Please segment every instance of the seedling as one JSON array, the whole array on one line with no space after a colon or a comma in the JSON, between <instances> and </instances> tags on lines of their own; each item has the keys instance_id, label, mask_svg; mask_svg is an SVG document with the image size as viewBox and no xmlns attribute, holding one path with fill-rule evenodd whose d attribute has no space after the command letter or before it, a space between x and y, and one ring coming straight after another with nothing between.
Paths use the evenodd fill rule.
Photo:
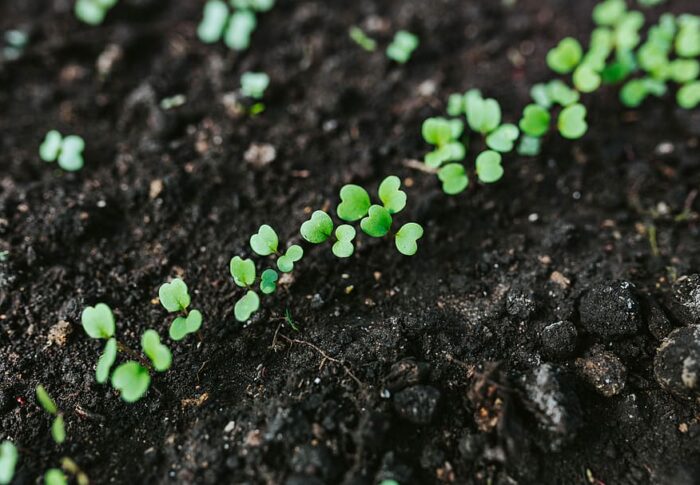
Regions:
<instances>
[{"instance_id":1,"label":"seedling","mask_svg":"<svg viewBox=\"0 0 700 485\"><path fill-rule=\"evenodd\" d=\"M364 31L360 28L356 26L350 27L349 34L350 38L358 45L365 50L369 52L372 52L376 50L377 44L375 40L366 35Z\"/></svg>"},{"instance_id":2,"label":"seedling","mask_svg":"<svg viewBox=\"0 0 700 485\"><path fill-rule=\"evenodd\" d=\"M286 273L293 272L294 264L302 259L304 253L302 248L297 245L290 245L284 254L278 250L279 244L279 239L273 228L269 225L263 224L259 229L257 233L250 237L250 245L252 250L257 254L261 256L269 256L274 254L278 257L277 262L277 267L281 272Z\"/></svg>"},{"instance_id":3,"label":"seedling","mask_svg":"<svg viewBox=\"0 0 700 485\"><path fill-rule=\"evenodd\" d=\"M697 57L700 53L700 16L685 14L678 17L678 24L679 28L675 42L675 49L677 54L681 57L690 58Z\"/></svg>"},{"instance_id":4,"label":"seedling","mask_svg":"<svg viewBox=\"0 0 700 485\"><path fill-rule=\"evenodd\" d=\"M466 149L463 143L459 141L464 129L464 123L460 120L450 120L443 118L435 117L437 118L429 118L424 121L422 127L422 136L426 142L436 147L436 149L426 155L424 161L427 166L431 168L438 168L444 163L452 161L460 161L464 159L466 155Z\"/></svg>"},{"instance_id":5,"label":"seedling","mask_svg":"<svg viewBox=\"0 0 700 485\"><path fill-rule=\"evenodd\" d=\"M331 236L334 226L331 217L323 211L317 210L312 214L311 218L302 224L300 231L303 238L307 241L313 244L319 244L324 242Z\"/></svg>"},{"instance_id":6,"label":"seedling","mask_svg":"<svg viewBox=\"0 0 700 485\"><path fill-rule=\"evenodd\" d=\"M566 74L572 72L580 62L583 56L583 51L579 42L571 37L567 37L560 42L556 47L549 51L546 60L549 67L554 71L560 74Z\"/></svg>"},{"instance_id":7,"label":"seedling","mask_svg":"<svg viewBox=\"0 0 700 485\"><path fill-rule=\"evenodd\" d=\"M170 313L179 313L180 315L175 318L171 324L169 330L169 335L172 340L179 341L189 334L195 333L201 328L202 320L202 315L200 311L195 309L188 310L191 300L187 286L181 278L176 278L169 283L164 283L159 289L159 300L162 306Z\"/></svg>"},{"instance_id":8,"label":"seedling","mask_svg":"<svg viewBox=\"0 0 700 485\"><path fill-rule=\"evenodd\" d=\"M77 18L85 23L94 26L102 23L110 9L115 6L118 0L77 0L75 4L74 11Z\"/></svg>"},{"instance_id":9,"label":"seedling","mask_svg":"<svg viewBox=\"0 0 700 485\"><path fill-rule=\"evenodd\" d=\"M38 403L48 413L54 417L54 420L51 429L51 433L54 440L57 444L62 444L65 440L66 434L63 416L54 401L47 392L42 385L38 385L35 391Z\"/></svg>"},{"instance_id":10,"label":"seedling","mask_svg":"<svg viewBox=\"0 0 700 485\"><path fill-rule=\"evenodd\" d=\"M438 173L438 178L442 183L442 188L445 193L449 195L455 195L460 193L465 190L469 183L469 179L466 173L465 167L460 163L449 163L441 168Z\"/></svg>"},{"instance_id":11,"label":"seedling","mask_svg":"<svg viewBox=\"0 0 700 485\"><path fill-rule=\"evenodd\" d=\"M141 341L141 345L144 352L151 361L155 370L159 372L163 372L169 369L172 363L172 354L168 347L161 343L159 335L155 330L149 329L142 334Z\"/></svg>"},{"instance_id":12,"label":"seedling","mask_svg":"<svg viewBox=\"0 0 700 485\"><path fill-rule=\"evenodd\" d=\"M700 81L694 81L683 86L677 93L677 101L678 105L685 109L692 109L700 104Z\"/></svg>"},{"instance_id":13,"label":"seedling","mask_svg":"<svg viewBox=\"0 0 700 485\"><path fill-rule=\"evenodd\" d=\"M537 104L530 104L524 109L522 118L519 123L520 129L527 135L531 137L540 137L547 133L550 127L551 120L551 116L548 110Z\"/></svg>"},{"instance_id":14,"label":"seedling","mask_svg":"<svg viewBox=\"0 0 700 485\"><path fill-rule=\"evenodd\" d=\"M559 115L557 126L561 135L566 138L571 139L577 139L581 137L586 133L588 126L586 122L587 109L581 104L574 104L563 109Z\"/></svg>"},{"instance_id":15,"label":"seedling","mask_svg":"<svg viewBox=\"0 0 700 485\"><path fill-rule=\"evenodd\" d=\"M396 62L402 64L406 63L410 58L413 52L419 46L419 39L416 35L404 30L399 30L394 36L393 40L387 48L386 53L387 57Z\"/></svg>"},{"instance_id":16,"label":"seedling","mask_svg":"<svg viewBox=\"0 0 700 485\"><path fill-rule=\"evenodd\" d=\"M45 473L44 478L44 485L68 485L68 481L66 476L62 470L57 468L51 468Z\"/></svg>"},{"instance_id":17,"label":"seedling","mask_svg":"<svg viewBox=\"0 0 700 485\"><path fill-rule=\"evenodd\" d=\"M235 10L231 12L227 4L221 0L209 0L205 5L202 20L197 29L197 34L201 41L208 44L215 43L223 39L224 43L231 49L239 51L245 50L249 47L252 34L257 26L257 20L255 12L264 12L270 10L274 5L274 0L232 0L231 3Z\"/></svg>"},{"instance_id":18,"label":"seedling","mask_svg":"<svg viewBox=\"0 0 700 485\"><path fill-rule=\"evenodd\" d=\"M483 183L493 183L501 179L504 173L501 163L503 158L499 152L487 150L480 154L479 155L476 160L476 170L479 180Z\"/></svg>"},{"instance_id":19,"label":"seedling","mask_svg":"<svg viewBox=\"0 0 700 485\"><path fill-rule=\"evenodd\" d=\"M40 158L46 162L53 162L57 161L59 166L66 171L76 171L81 169L84 164L82 153L85 146L84 140L80 137L75 135L71 135L64 137L56 130L51 130L47 134L39 150Z\"/></svg>"},{"instance_id":20,"label":"seedling","mask_svg":"<svg viewBox=\"0 0 700 485\"><path fill-rule=\"evenodd\" d=\"M335 230L336 241L332 247L332 251L335 256L339 258L346 258L351 256L354 251L354 246L352 242L356 236L356 231L354 227L350 225L345 224L340 226Z\"/></svg>"},{"instance_id":21,"label":"seedling","mask_svg":"<svg viewBox=\"0 0 700 485\"><path fill-rule=\"evenodd\" d=\"M596 5L593 11L593 18L596 24L603 26L615 26L622 18L628 9L624 0L606 0Z\"/></svg>"},{"instance_id":22,"label":"seedling","mask_svg":"<svg viewBox=\"0 0 700 485\"><path fill-rule=\"evenodd\" d=\"M501 109L499 104L495 99L487 98L483 98L479 90L473 89L465 93L465 110L468 123L471 129L476 132L486 135L492 132L498 128L501 122Z\"/></svg>"},{"instance_id":23,"label":"seedling","mask_svg":"<svg viewBox=\"0 0 700 485\"><path fill-rule=\"evenodd\" d=\"M18 460L18 454L16 446L11 441L3 441L0 445L0 485L8 485L12 480L14 475L16 464Z\"/></svg>"},{"instance_id":24,"label":"seedling","mask_svg":"<svg viewBox=\"0 0 700 485\"><path fill-rule=\"evenodd\" d=\"M245 72L241 77L241 91L243 95L258 100L263 98L265 91L269 85L270 81L269 76L263 72Z\"/></svg>"},{"instance_id":25,"label":"seedling","mask_svg":"<svg viewBox=\"0 0 700 485\"><path fill-rule=\"evenodd\" d=\"M111 382L113 387L120 392L121 398L125 401L131 403L138 401L147 392L151 379L147 368L135 361L129 361L118 366L112 374Z\"/></svg>"},{"instance_id":26,"label":"seedling","mask_svg":"<svg viewBox=\"0 0 700 485\"><path fill-rule=\"evenodd\" d=\"M423 236L424 232L423 227L416 223L410 222L402 226L397 233L395 239L395 244L398 251L404 255L411 256L415 254L418 248L417 241Z\"/></svg>"},{"instance_id":27,"label":"seedling","mask_svg":"<svg viewBox=\"0 0 700 485\"><path fill-rule=\"evenodd\" d=\"M642 78L628 81L623 87L620 92L620 101L626 106L632 108L640 106L645 99L651 94L658 97L662 96L667 92L667 88L664 82L649 78Z\"/></svg>"},{"instance_id":28,"label":"seedling","mask_svg":"<svg viewBox=\"0 0 700 485\"><path fill-rule=\"evenodd\" d=\"M486 143L489 148L498 152L505 153L509 152L513 150L515 141L518 139L520 133L518 128L512 124L503 124L497 128L487 136Z\"/></svg>"},{"instance_id":29,"label":"seedling","mask_svg":"<svg viewBox=\"0 0 700 485\"><path fill-rule=\"evenodd\" d=\"M368 235L375 238L380 238L385 236L390 230L393 221L390 212L382 206L378 205L372 205L367 212L367 216L362 219L360 225L362 230Z\"/></svg>"}]
</instances>

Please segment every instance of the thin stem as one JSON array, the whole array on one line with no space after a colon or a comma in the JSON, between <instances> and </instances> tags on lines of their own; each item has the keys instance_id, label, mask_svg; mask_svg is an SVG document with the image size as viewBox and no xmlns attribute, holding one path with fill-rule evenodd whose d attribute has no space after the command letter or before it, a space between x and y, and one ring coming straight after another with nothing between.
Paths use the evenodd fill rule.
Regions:
<instances>
[{"instance_id":1,"label":"thin stem","mask_svg":"<svg viewBox=\"0 0 700 485\"><path fill-rule=\"evenodd\" d=\"M155 371L154 370L150 362L147 360L140 354L131 349L121 342L117 340L117 347L118 351L123 353L127 355L132 359L137 361L151 372Z\"/></svg>"}]
</instances>

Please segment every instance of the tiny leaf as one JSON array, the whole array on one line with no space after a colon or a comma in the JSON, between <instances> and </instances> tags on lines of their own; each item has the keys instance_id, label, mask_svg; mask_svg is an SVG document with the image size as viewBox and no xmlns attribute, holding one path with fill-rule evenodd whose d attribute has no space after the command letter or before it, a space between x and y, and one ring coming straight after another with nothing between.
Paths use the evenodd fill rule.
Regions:
<instances>
[{"instance_id":1,"label":"tiny leaf","mask_svg":"<svg viewBox=\"0 0 700 485\"><path fill-rule=\"evenodd\" d=\"M424 233L422 226L413 222L409 222L402 226L397 233L395 239L395 244L399 252L407 256L413 256L417 251L417 240L421 238Z\"/></svg>"},{"instance_id":2,"label":"tiny leaf","mask_svg":"<svg viewBox=\"0 0 700 485\"><path fill-rule=\"evenodd\" d=\"M356 232L355 228L346 224L345 225L341 225L336 229L335 234L337 240L332 247L332 251L335 256L339 258L345 258L349 257L353 254L354 250L353 240L356 236Z\"/></svg>"},{"instance_id":3,"label":"tiny leaf","mask_svg":"<svg viewBox=\"0 0 700 485\"><path fill-rule=\"evenodd\" d=\"M238 300L234 308L234 315L237 320L243 322L247 321L254 312L258 310L260 301L258 295L253 291L248 291L242 298Z\"/></svg>"},{"instance_id":4,"label":"tiny leaf","mask_svg":"<svg viewBox=\"0 0 700 485\"><path fill-rule=\"evenodd\" d=\"M317 244L324 242L331 236L333 229L333 222L329 215L323 211L318 210L313 213L311 218L302 224L300 231L303 238L310 243Z\"/></svg>"},{"instance_id":5,"label":"tiny leaf","mask_svg":"<svg viewBox=\"0 0 700 485\"><path fill-rule=\"evenodd\" d=\"M277 252L279 241L276 233L272 227L266 224L262 224L257 233L250 237L250 245L254 252L261 256L267 256Z\"/></svg>"},{"instance_id":6,"label":"tiny leaf","mask_svg":"<svg viewBox=\"0 0 700 485\"><path fill-rule=\"evenodd\" d=\"M96 370L96 381L99 383L105 383L108 379L111 368L116 360L117 352L117 342L115 338L110 338L106 344L104 350L97 363Z\"/></svg>"},{"instance_id":7,"label":"tiny leaf","mask_svg":"<svg viewBox=\"0 0 700 485\"><path fill-rule=\"evenodd\" d=\"M168 347L161 343L159 335L155 330L149 329L142 334L141 341L141 345L144 352L151 361L156 371L162 372L168 370L172 363L172 354Z\"/></svg>"},{"instance_id":8,"label":"tiny leaf","mask_svg":"<svg viewBox=\"0 0 700 485\"><path fill-rule=\"evenodd\" d=\"M190 298L187 286L183 280L179 278L175 278L169 283L162 284L159 289L159 300L162 306L169 312L176 312L184 310L190 305Z\"/></svg>"},{"instance_id":9,"label":"tiny leaf","mask_svg":"<svg viewBox=\"0 0 700 485\"><path fill-rule=\"evenodd\" d=\"M83 327L88 335L92 338L97 339L109 339L115 334L115 324L113 315L111 309L105 303L99 303L93 307L88 307L83 310L81 319Z\"/></svg>"},{"instance_id":10,"label":"tiny leaf","mask_svg":"<svg viewBox=\"0 0 700 485\"><path fill-rule=\"evenodd\" d=\"M377 205L372 205L369 209L367 217L362 219L360 225L361 229L367 234L372 237L379 238L385 236L388 232L392 223L392 217L388 210L381 206Z\"/></svg>"},{"instance_id":11,"label":"tiny leaf","mask_svg":"<svg viewBox=\"0 0 700 485\"><path fill-rule=\"evenodd\" d=\"M569 139L577 139L581 137L586 133L588 126L586 122L586 116L587 112L585 107L580 104L575 104L563 109L559 116L558 123L559 130L562 136Z\"/></svg>"},{"instance_id":12,"label":"tiny leaf","mask_svg":"<svg viewBox=\"0 0 700 485\"><path fill-rule=\"evenodd\" d=\"M38 385L35 390L37 399L40 405L44 410L50 414L55 415L57 414L58 410L57 406L54 401L42 385Z\"/></svg>"},{"instance_id":13,"label":"tiny leaf","mask_svg":"<svg viewBox=\"0 0 700 485\"><path fill-rule=\"evenodd\" d=\"M504 171L501 164L502 158L498 152L492 151L484 151L476 158L476 169L479 180L484 183L492 183L501 179L503 175Z\"/></svg>"},{"instance_id":14,"label":"tiny leaf","mask_svg":"<svg viewBox=\"0 0 700 485\"><path fill-rule=\"evenodd\" d=\"M385 178L380 185L378 191L378 195L384 206L388 210L390 214L396 214L405 208L407 196L404 191L400 190L401 182L397 176L392 175Z\"/></svg>"},{"instance_id":15,"label":"tiny leaf","mask_svg":"<svg viewBox=\"0 0 700 485\"><path fill-rule=\"evenodd\" d=\"M340 194L341 203L338 205L337 210L338 217L345 221L351 222L359 220L366 215L371 204L369 195L365 189L357 185L349 184L342 187Z\"/></svg>"},{"instance_id":16,"label":"tiny leaf","mask_svg":"<svg viewBox=\"0 0 700 485\"><path fill-rule=\"evenodd\" d=\"M147 392L151 379L147 369L135 361L129 361L118 366L112 375L112 385L116 390L120 391L121 397L124 401L132 403L137 401Z\"/></svg>"},{"instance_id":17,"label":"tiny leaf","mask_svg":"<svg viewBox=\"0 0 700 485\"><path fill-rule=\"evenodd\" d=\"M443 190L446 194L455 195L465 190L469 183L469 179L463 165L459 163L450 163L441 168L438 173L438 178L442 183Z\"/></svg>"},{"instance_id":18,"label":"tiny leaf","mask_svg":"<svg viewBox=\"0 0 700 485\"><path fill-rule=\"evenodd\" d=\"M278 269L282 272L287 273L293 271L294 263L302 259L304 253L302 247L298 245L292 245L287 249L286 253L279 258L277 262Z\"/></svg>"},{"instance_id":19,"label":"tiny leaf","mask_svg":"<svg viewBox=\"0 0 700 485\"><path fill-rule=\"evenodd\" d=\"M230 262L230 271L236 285L240 287L246 287L251 285L254 283L256 275L256 270L254 262L250 259L243 259L238 256L234 256Z\"/></svg>"},{"instance_id":20,"label":"tiny leaf","mask_svg":"<svg viewBox=\"0 0 700 485\"><path fill-rule=\"evenodd\" d=\"M278 273L275 270L267 268L261 275L260 289L262 293L266 294L270 294L275 292L277 284L277 281L279 277Z\"/></svg>"}]
</instances>

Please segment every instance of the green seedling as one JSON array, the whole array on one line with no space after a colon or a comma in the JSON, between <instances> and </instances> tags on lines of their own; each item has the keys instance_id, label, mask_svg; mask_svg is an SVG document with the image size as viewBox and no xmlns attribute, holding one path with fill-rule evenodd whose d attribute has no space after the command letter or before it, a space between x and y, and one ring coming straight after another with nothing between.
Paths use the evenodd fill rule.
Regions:
<instances>
[{"instance_id":1,"label":"green seedling","mask_svg":"<svg viewBox=\"0 0 700 485\"><path fill-rule=\"evenodd\" d=\"M675 42L675 50L678 56L688 58L696 57L700 55L700 16L685 14L678 17L678 31Z\"/></svg>"},{"instance_id":2,"label":"green seedling","mask_svg":"<svg viewBox=\"0 0 700 485\"><path fill-rule=\"evenodd\" d=\"M619 22L627 11L627 6L624 0L606 0L596 5L593 11L593 19L596 24L602 26L614 26Z\"/></svg>"},{"instance_id":3,"label":"green seedling","mask_svg":"<svg viewBox=\"0 0 700 485\"><path fill-rule=\"evenodd\" d=\"M583 56L583 51L579 42L575 38L567 37L560 42L556 47L549 51L546 60L549 67L554 71L560 74L566 74L571 72L580 63Z\"/></svg>"},{"instance_id":4,"label":"green seedling","mask_svg":"<svg viewBox=\"0 0 700 485\"><path fill-rule=\"evenodd\" d=\"M464 159L466 155L466 149L463 143L459 141L464 129L464 123L460 120L450 120L443 118L438 117L434 118L429 118L424 121L422 127L422 136L426 142L436 147L436 149L426 155L424 161L427 166L431 168L438 168L444 163L452 161L460 161Z\"/></svg>"},{"instance_id":5,"label":"green seedling","mask_svg":"<svg viewBox=\"0 0 700 485\"><path fill-rule=\"evenodd\" d=\"M502 162L502 158L501 154L495 151L489 151L491 150L480 153L476 160L476 170L479 180L483 183L493 183L501 179L504 173L501 163Z\"/></svg>"},{"instance_id":6,"label":"green seedling","mask_svg":"<svg viewBox=\"0 0 700 485\"><path fill-rule=\"evenodd\" d=\"M399 30L395 35L392 41L386 50L387 57L396 62L402 64L406 63L410 58L413 52L419 46L419 39L416 35L404 30Z\"/></svg>"},{"instance_id":7,"label":"green seedling","mask_svg":"<svg viewBox=\"0 0 700 485\"><path fill-rule=\"evenodd\" d=\"M87 307L83 312L81 317L83 328L90 337L94 339L108 339L114 336L115 330L115 323L113 314L109 306L103 303L99 303L93 307Z\"/></svg>"},{"instance_id":8,"label":"green seedling","mask_svg":"<svg viewBox=\"0 0 700 485\"><path fill-rule=\"evenodd\" d=\"M346 224L337 227L335 233L336 241L332 247L332 251L335 256L339 258L346 258L351 256L354 251L354 246L352 242L356 236L356 231L354 227Z\"/></svg>"},{"instance_id":9,"label":"green seedling","mask_svg":"<svg viewBox=\"0 0 700 485\"><path fill-rule=\"evenodd\" d=\"M395 244L398 251L407 256L414 256L418 249L417 242L423 235L424 233L423 227L416 223L410 222L402 226L396 234L395 239Z\"/></svg>"},{"instance_id":10,"label":"green seedling","mask_svg":"<svg viewBox=\"0 0 700 485\"><path fill-rule=\"evenodd\" d=\"M85 147L84 140L80 137L75 135L71 135L64 137L56 130L51 130L47 134L39 150L40 158L46 162L53 162L57 161L59 166L66 171L76 171L81 169L84 164L82 153Z\"/></svg>"},{"instance_id":11,"label":"green seedling","mask_svg":"<svg viewBox=\"0 0 700 485\"><path fill-rule=\"evenodd\" d=\"M577 90L584 93L589 93L593 92L599 88L602 82L602 77L590 64L581 64L575 70L572 77L573 83Z\"/></svg>"},{"instance_id":12,"label":"green seedling","mask_svg":"<svg viewBox=\"0 0 700 485\"><path fill-rule=\"evenodd\" d=\"M672 80L677 83L682 84L688 83L698 78L700 71L700 61L693 59L677 59L669 63L669 75Z\"/></svg>"},{"instance_id":13,"label":"green seedling","mask_svg":"<svg viewBox=\"0 0 700 485\"><path fill-rule=\"evenodd\" d=\"M68 485L68 480L66 476L62 470L57 468L52 468L47 470L44 476L44 485Z\"/></svg>"},{"instance_id":14,"label":"green seedling","mask_svg":"<svg viewBox=\"0 0 700 485\"><path fill-rule=\"evenodd\" d=\"M378 190L378 195L384 206L389 212L390 214L394 214L398 213L404 209L406 205L407 197L406 193L400 189L401 183L400 179L396 176L388 176L381 183Z\"/></svg>"},{"instance_id":15,"label":"green seedling","mask_svg":"<svg viewBox=\"0 0 700 485\"><path fill-rule=\"evenodd\" d=\"M18 454L16 446L12 442L5 440L0 445L0 485L8 485L12 481L18 459Z\"/></svg>"},{"instance_id":16,"label":"green seedling","mask_svg":"<svg viewBox=\"0 0 700 485\"><path fill-rule=\"evenodd\" d=\"M162 306L169 312L175 312L186 311L187 307L190 305L191 299L189 295L187 286L183 280L179 278L176 278L169 283L162 284L159 289L159 300Z\"/></svg>"},{"instance_id":17,"label":"green seedling","mask_svg":"<svg viewBox=\"0 0 700 485\"><path fill-rule=\"evenodd\" d=\"M342 187L340 191L340 203L337 208L337 214L339 218L345 221L350 222L356 221L362 219L367 213L371 205L370 197L366 190L358 185L349 184Z\"/></svg>"},{"instance_id":18,"label":"green seedling","mask_svg":"<svg viewBox=\"0 0 700 485\"><path fill-rule=\"evenodd\" d=\"M582 104L574 104L563 109L559 115L558 122L558 128L561 135L566 138L571 139L577 139L581 137L586 133L588 126L586 120L587 110Z\"/></svg>"},{"instance_id":19,"label":"green seedling","mask_svg":"<svg viewBox=\"0 0 700 485\"><path fill-rule=\"evenodd\" d=\"M149 329L142 334L141 341L141 345L144 352L151 361L155 370L159 372L163 372L169 369L172 363L172 354L168 347L162 344L160 340L160 337L155 330Z\"/></svg>"},{"instance_id":20,"label":"green seedling","mask_svg":"<svg viewBox=\"0 0 700 485\"><path fill-rule=\"evenodd\" d=\"M658 97L662 96L667 92L667 88L664 82L649 78L642 78L628 81L623 87L620 92L620 99L623 104L628 107L633 108L640 106L647 97L652 94Z\"/></svg>"},{"instance_id":21,"label":"green seedling","mask_svg":"<svg viewBox=\"0 0 700 485\"><path fill-rule=\"evenodd\" d=\"M304 253L302 247L298 245L291 245L284 254L279 257L277 261L277 266L280 271L284 273L288 273L294 270L294 264L303 258Z\"/></svg>"},{"instance_id":22,"label":"green seedling","mask_svg":"<svg viewBox=\"0 0 700 485\"><path fill-rule=\"evenodd\" d=\"M109 377L109 373L116 360L117 354L117 342L115 338L110 338L106 344L103 352L99 358L96 367L96 381L101 384L106 383Z\"/></svg>"},{"instance_id":23,"label":"green seedling","mask_svg":"<svg viewBox=\"0 0 700 485\"><path fill-rule=\"evenodd\" d=\"M438 173L438 178L442 183L442 188L445 193L449 195L455 195L464 191L467 187L469 183L469 179L466 173L465 167L460 163L449 163L441 168Z\"/></svg>"},{"instance_id":24,"label":"green seedling","mask_svg":"<svg viewBox=\"0 0 700 485\"><path fill-rule=\"evenodd\" d=\"M265 91L269 85L270 81L269 76L263 72L245 72L241 77L241 91L243 95L255 99L262 99Z\"/></svg>"},{"instance_id":25,"label":"green seedling","mask_svg":"<svg viewBox=\"0 0 700 485\"><path fill-rule=\"evenodd\" d=\"M261 275L260 289L263 294L271 294L275 292L277 286L277 282L279 278L277 271L270 269L266 269Z\"/></svg>"},{"instance_id":26,"label":"green seedling","mask_svg":"<svg viewBox=\"0 0 700 485\"><path fill-rule=\"evenodd\" d=\"M214 43L221 40L228 21L229 13L229 9L226 3L221 0L208 0L204 7L203 18L198 27L197 34L200 40L205 43Z\"/></svg>"},{"instance_id":27,"label":"green seedling","mask_svg":"<svg viewBox=\"0 0 700 485\"><path fill-rule=\"evenodd\" d=\"M118 366L113 373L111 378L112 386L119 391L122 399L127 402L132 403L137 401L144 396L149 387L151 379L147 368L134 361L129 361Z\"/></svg>"},{"instance_id":28,"label":"green seedling","mask_svg":"<svg viewBox=\"0 0 700 485\"><path fill-rule=\"evenodd\" d=\"M494 99L489 98L485 99L478 90L472 89L465 94L465 110L468 123L471 129L476 132L486 135L497 129L501 122L501 109L499 103Z\"/></svg>"},{"instance_id":29,"label":"green seedling","mask_svg":"<svg viewBox=\"0 0 700 485\"><path fill-rule=\"evenodd\" d=\"M551 121L551 115L547 109L537 104L530 104L524 109L522 118L519 123L520 129L527 135L531 137L540 137L547 133L550 127Z\"/></svg>"},{"instance_id":30,"label":"green seedling","mask_svg":"<svg viewBox=\"0 0 700 485\"><path fill-rule=\"evenodd\" d=\"M230 271L236 285L240 287L247 288L254 284L256 277L256 270L254 262L249 259L243 259L238 256L234 256L230 262Z\"/></svg>"},{"instance_id":31,"label":"green seedling","mask_svg":"<svg viewBox=\"0 0 700 485\"><path fill-rule=\"evenodd\" d=\"M251 290L246 293L235 305L234 310L235 318L239 321L243 322L248 320L252 314L258 310L260 305L260 300L257 294Z\"/></svg>"},{"instance_id":32,"label":"green seedling","mask_svg":"<svg viewBox=\"0 0 700 485\"><path fill-rule=\"evenodd\" d=\"M447 106L446 110L449 115L455 117L465 114L465 95L458 93L452 93L448 98Z\"/></svg>"},{"instance_id":33,"label":"green seedling","mask_svg":"<svg viewBox=\"0 0 700 485\"><path fill-rule=\"evenodd\" d=\"M317 210L312 215L310 219L302 224L300 232L303 238L307 241L313 244L319 244L325 242L332 234L334 225L330 216L323 211Z\"/></svg>"},{"instance_id":34,"label":"green seedling","mask_svg":"<svg viewBox=\"0 0 700 485\"><path fill-rule=\"evenodd\" d=\"M373 205L369 208L367 216L362 219L360 223L360 226L364 233L375 238L380 238L385 236L389 231L393 221L391 215L387 209L379 205Z\"/></svg>"},{"instance_id":35,"label":"green seedling","mask_svg":"<svg viewBox=\"0 0 700 485\"><path fill-rule=\"evenodd\" d=\"M41 384L36 387L36 394L37 400L41 407L48 413L54 417L54 420L51 429L52 437L57 444L62 444L65 440L66 436L65 429L65 425L62 413L60 413L57 406L54 401Z\"/></svg>"},{"instance_id":36,"label":"green seedling","mask_svg":"<svg viewBox=\"0 0 700 485\"><path fill-rule=\"evenodd\" d=\"M356 26L350 27L349 34L350 38L358 45L365 50L369 52L375 51L377 47L376 41L366 35L364 31Z\"/></svg>"},{"instance_id":37,"label":"green seedling","mask_svg":"<svg viewBox=\"0 0 700 485\"><path fill-rule=\"evenodd\" d=\"M261 256L266 256L277 253L279 242L278 236L271 226L265 224L259 227L258 233L254 234L250 239L250 245L255 253Z\"/></svg>"},{"instance_id":38,"label":"green seedling","mask_svg":"<svg viewBox=\"0 0 700 485\"><path fill-rule=\"evenodd\" d=\"M13 61L19 59L22 55L29 41L29 36L25 31L17 29L5 31L3 36L4 40L4 45L2 49L2 58L9 61Z\"/></svg>"},{"instance_id":39,"label":"green seedling","mask_svg":"<svg viewBox=\"0 0 700 485\"><path fill-rule=\"evenodd\" d=\"M635 11L630 11L625 13L615 26L614 35L615 45L618 52L628 52L635 48L640 43L640 34L639 32L645 21L644 16L641 12Z\"/></svg>"},{"instance_id":40,"label":"green seedling","mask_svg":"<svg viewBox=\"0 0 700 485\"><path fill-rule=\"evenodd\" d=\"M700 104L700 81L696 81L683 85L677 93L677 101L678 105L685 109L693 109Z\"/></svg>"},{"instance_id":41,"label":"green seedling","mask_svg":"<svg viewBox=\"0 0 700 485\"><path fill-rule=\"evenodd\" d=\"M252 2L232 2L237 9L232 14L227 4L221 0L209 0L205 5L202 20L197 29L197 34L201 41L208 44L215 43L223 39L224 43L232 50L243 51L249 47L252 34L257 26L257 19L254 11L265 11L259 6L251 7ZM272 7L273 2L267 2L263 7L268 9ZM236 5L244 5L244 7L236 7Z\"/></svg>"},{"instance_id":42,"label":"green seedling","mask_svg":"<svg viewBox=\"0 0 700 485\"><path fill-rule=\"evenodd\" d=\"M93 26L101 24L104 20L108 12L117 2L117 0L77 0L75 4L74 11L77 18L83 22Z\"/></svg>"},{"instance_id":43,"label":"green seedling","mask_svg":"<svg viewBox=\"0 0 700 485\"><path fill-rule=\"evenodd\" d=\"M520 133L518 128L512 124L503 124L497 128L487 136L486 141L487 146L493 150L503 153L509 152L513 150L515 142L518 138Z\"/></svg>"}]
</instances>

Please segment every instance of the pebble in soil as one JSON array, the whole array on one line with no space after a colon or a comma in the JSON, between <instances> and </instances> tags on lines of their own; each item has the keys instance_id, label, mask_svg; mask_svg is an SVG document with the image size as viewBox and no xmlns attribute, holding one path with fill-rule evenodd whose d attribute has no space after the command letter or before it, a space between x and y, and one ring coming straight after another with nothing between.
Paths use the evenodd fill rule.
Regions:
<instances>
[{"instance_id":1,"label":"pebble in soil","mask_svg":"<svg viewBox=\"0 0 700 485\"><path fill-rule=\"evenodd\" d=\"M546 326L543 330L541 336L541 343L543 354L548 358L557 360L569 357L574 353L576 349L578 333L574 324L569 321L559 321Z\"/></svg>"},{"instance_id":2,"label":"pebble in soil","mask_svg":"<svg viewBox=\"0 0 700 485\"><path fill-rule=\"evenodd\" d=\"M611 352L603 350L600 346L596 346L583 358L576 359L576 366L578 374L583 380L600 394L606 397L611 397L620 393L625 385L627 372L626 368L618 357Z\"/></svg>"},{"instance_id":3,"label":"pebble in soil","mask_svg":"<svg viewBox=\"0 0 700 485\"><path fill-rule=\"evenodd\" d=\"M633 283L621 280L601 282L594 286L585 293L581 300L579 309L581 326L589 333L603 339L617 338L636 334L641 327L640 304Z\"/></svg>"},{"instance_id":4,"label":"pebble in soil","mask_svg":"<svg viewBox=\"0 0 700 485\"><path fill-rule=\"evenodd\" d=\"M658 349L654 362L654 371L656 379L663 388L678 397L690 399L700 397L700 326L690 326L676 329L664 340Z\"/></svg>"}]
</instances>

